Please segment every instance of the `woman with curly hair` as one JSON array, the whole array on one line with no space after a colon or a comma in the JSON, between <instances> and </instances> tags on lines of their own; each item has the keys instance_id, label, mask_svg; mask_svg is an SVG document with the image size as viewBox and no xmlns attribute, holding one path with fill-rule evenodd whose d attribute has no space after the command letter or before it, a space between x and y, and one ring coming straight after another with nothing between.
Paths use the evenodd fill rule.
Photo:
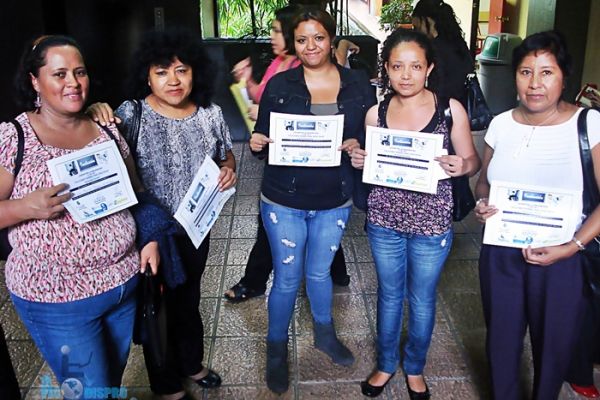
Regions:
<instances>
[{"instance_id":1,"label":"woman with curly hair","mask_svg":"<svg viewBox=\"0 0 600 400\"><path fill-rule=\"evenodd\" d=\"M137 166L143 185L171 215L175 213L205 157L212 157L220 166L219 186L222 191L232 187L236 183L235 165L230 134L220 108L210 101L213 94L211 63L203 47L197 39L189 33L180 31L150 32L145 35L134 57L132 90L137 101L128 100L121 104L115 112L128 140L132 144ZM187 398L180 379L187 376L204 388L218 387L222 380L217 373L203 366L204 351L202 318L199 312L200 282L206 264L209 248L209 234L197 250L184 231L174 237L186 277L185 282L174 287L165 284L163 294L166 306L167 328L167 351L165 365L159 368L153 363L146 345L144 351L152 391L165 399L176 400ZM89 111L98 119L104 121L112 119L112 111L107 104L95 104ZM131 128L139 123L138 133ZM141 116L135 108L141 106Z\"/></svg>"}]
</instances>

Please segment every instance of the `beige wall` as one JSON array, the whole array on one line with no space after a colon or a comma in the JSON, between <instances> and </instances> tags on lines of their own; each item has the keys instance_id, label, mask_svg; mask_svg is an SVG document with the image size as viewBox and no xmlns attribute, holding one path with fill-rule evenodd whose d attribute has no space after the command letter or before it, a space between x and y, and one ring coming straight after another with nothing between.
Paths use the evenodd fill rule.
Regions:
<instances>
[{"instance_id":1,"label":"beige wall","mask_svg":"<svg viewBox=\"0 0 600 400\"><path fill-rule=\"evenodd\" d=\"M465 40L469 46L469 41L471 29L471 24L473 1L471 0L445 0L453 9L457 17L460 21L461 28L465 34Z\"/></svg>"},{"instance_id":2,"label":"beige wall","mask_svg":"<svg viewBox=\"0 0 600 400\"><path fill-rule=\"evenodd\" d=\"M600 24L597 22L600 17L600 1L594 0L591 3L590 17L589 20L587 41L586 52L583 72L582 83L596 83L600 85L600 48L596 45L592 44L600 37Z\"/></svg>"}]
</instances>

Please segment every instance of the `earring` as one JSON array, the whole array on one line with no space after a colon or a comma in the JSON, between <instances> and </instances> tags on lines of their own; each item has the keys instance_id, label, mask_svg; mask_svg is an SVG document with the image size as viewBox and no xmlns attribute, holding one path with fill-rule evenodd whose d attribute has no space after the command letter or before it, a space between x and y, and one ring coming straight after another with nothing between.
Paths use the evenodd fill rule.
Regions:
<instances>
[{"instance_id":1,"label":"earring","mask_svg":"<svg viewBox=\"0 0 600 400\"><path fill-rule=\"evenodd\" d=\"M34 106L38 111L40 108L42 103L41 100L40 94L41 93L37 92L36 98L34 102Z\"/></svg>"},{"instance_id":2,"label":"earring","mask_svg":"<svg viewBox=\"0 0 600 400\"><path fill-rule=\"evenodd\" d=\"M429 75L426 76L425 87L428 87L428 79Z\"/></svg>"}]
</instances>

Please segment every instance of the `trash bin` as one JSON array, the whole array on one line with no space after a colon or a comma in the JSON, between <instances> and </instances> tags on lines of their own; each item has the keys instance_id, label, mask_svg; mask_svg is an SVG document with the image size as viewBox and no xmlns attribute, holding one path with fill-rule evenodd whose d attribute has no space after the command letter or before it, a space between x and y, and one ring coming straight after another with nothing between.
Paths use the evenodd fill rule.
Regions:
<instances>
[{"instance_id":1,"label":"trash bin","mask_svg":"<svg viewBox=\"0 0 600 400\"><path fill-rule=\"evenodd\" d=\"M512 70L512 55L513 49L519 45L523 40L517 35L506 33L489 34L485 39L481 53L475 57L479 63L478 78L487 103L491 111L495 115L515 107L517 103L517 99L515 83L515 77Z\"/></svg>"}]
</instances>

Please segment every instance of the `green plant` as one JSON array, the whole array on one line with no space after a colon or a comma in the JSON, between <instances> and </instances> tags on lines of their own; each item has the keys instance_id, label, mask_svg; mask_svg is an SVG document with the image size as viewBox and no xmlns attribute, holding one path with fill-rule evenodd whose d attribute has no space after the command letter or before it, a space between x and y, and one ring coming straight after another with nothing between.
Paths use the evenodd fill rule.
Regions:
<instances>
[{"instance_id":1,"label":"green plant","mask_svg":"<svg viewBox=\"0 0 600 400\"><path fill-rule=\"evenodd\" d=\"M288 0L217 0L218 13L219 17L219 29L220 37L231 37L235 38L242 37L257 36L262 37L269 36L271 20L274 16L274 11L286 5ZM254 10L254 22L251 9L252 5Z\"/></svg>"},{"instance_id":2,"label":"green plant","mask_svg":"<svg viewBox=\"0 0 600 400\"><path fill-rule=\"evenodd\" d=\"M388 31L395 29L398 24L404 24L411 23L413 9L412 0L392 0L387 4L383 5L381 9L381 13L379 21L382 29Z\"/></svg>"}]
</instances>

